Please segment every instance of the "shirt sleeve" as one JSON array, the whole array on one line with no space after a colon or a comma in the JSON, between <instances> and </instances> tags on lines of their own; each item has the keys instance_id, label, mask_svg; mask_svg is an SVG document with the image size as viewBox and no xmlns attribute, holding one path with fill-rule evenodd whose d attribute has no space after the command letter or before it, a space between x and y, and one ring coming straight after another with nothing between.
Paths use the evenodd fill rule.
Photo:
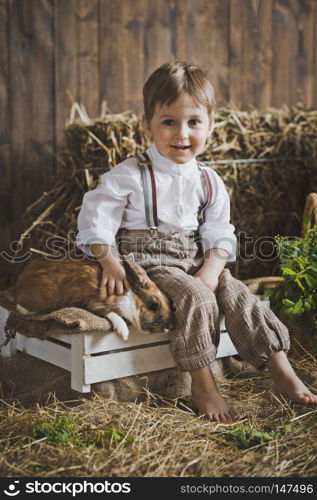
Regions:
<instances>
[{"instance_id":1,"label":"shirt sleeve","mask_svg":"<svg viewBox=\"0 0 317 500\"><path fill-rule=\"evenodd\" d=\"M206 208L204 212L204 222L200 225L199 230L202 245L204 253L208 250L214 248L220 248L225 250L229 253L228 262L236 262L236 255L237 239L234 233L235 228L230 222L230 199L225 186L221 178L216 172L212 171L212 183L214 200L209 207Z\"/></svg>"},{"instance_id":2,"label":"shirt sleeve","mask_svg":"<svg viewBox=\"0 0 317 500\"><path fill-rule=\"evenodd\" d=\"M98 187L88 192L84 195L82 205L78 217L78 232L76 238L76 244L85 254L91 256L92 254L89 248L90 244L102 244L113 245L115 242L115 236L121 224L125 208L127 205L128 197L132 190L133 178L133 170L129 169L128 165L119 164L111 170L102 175Z\"/></svg>"}]
</instances>

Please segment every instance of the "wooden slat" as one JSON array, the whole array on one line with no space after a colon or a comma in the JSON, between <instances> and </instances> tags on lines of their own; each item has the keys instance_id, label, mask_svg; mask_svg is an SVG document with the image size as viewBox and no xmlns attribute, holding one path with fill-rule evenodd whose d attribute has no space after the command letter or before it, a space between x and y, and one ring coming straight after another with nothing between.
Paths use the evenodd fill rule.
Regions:
<instances>
[{"instance_id":1,"label":"wooden slat","mask_svg":"<svg viewBox=\"0 0 317 500\"><path fill-rule=\"evenodd\" d=\"M125 109L126 89L127 76L124 70L124 59L129 56L124 51L123 39L124 35L124 27L122 22L123 16L124 1L103 0L100 4L100 71L101 91L102 99L107 101L108 108L112 113L121 112Z\"/></svg>"},{"instance_id":2,"label":"wooden slat","mask_svg":"<svg viewBox=\"0 0 317 500\"><path fill-rule=\"evenodd\" d=\"M85 384L85 352L84 344L85 340L84 336L77 336L75 334L72 340L71 351L71 387L75 390L81 392L90 392L91 388L89 384Z\"/></svg>"},{"instance_id":3,"label":"wooden slat","mask_svg":"<svg viewBox=\"0 0 317 500\"><path fill-rule=\"evenodd\" d=\"M25 353L33 356L60 367L66 370L71 371L71 350L47 340L41 340L34 338L25 336L18 333L16 335L17 345L17 349Z\"/></svg>"},{"instance_id":4,"label":"wooden slat","mask_svg":"<svg viewBox=\"0 0 317 500\"><path fill-rule=\"evenodd\" d=\"M220 333L220 339L217 351L217 359L238 354L236 349L232 342L232 341L227 331Z\"/></svg>"},{"instance_id":5,"label":"wooden slat","mask_svg":"<svg viewBox=\"0 0 317 500\"><path fill-rule=\"evenodd\" d=\"M243 48L243 33L245 29L246 22L245 20L246 14L244 6L245 2L241 2L238 0L231 0L230 5L230 13L228 21L229 25L229 36L228 40L229 48L229 99L234 102L237 103L241 102L243 83L243 73L241 56Z\"/></svg>"},{"instance_id":6,"label":"wooden slat","mask_svg":"<svg viewBox=\"0 0 317 500\"><path fill-rule=\"evenodd\" d=\"M144 58L143 47L147 34L144 29L145 4L145 0L130 0L124 2L123 19L123 38L122 42L124 47L124 53L127 55L124 58L124 73L126 80L126 84L125 109L130 109L139 114L143 109L142 90L144 82Z\"/></svg>"},{"instance_id":7,"label":"wooden slat","mask_svg":"<svg viewBox=\"0 0 317 500\"><path fill-rule=\"evenodd\" d=\"M160 65L168 61L171 55L172 41L172 34L170 28L170 14L171 2L157 2L149 0L146 3L146 13L144 47L144 56L145 60L144 71L144 80Z\"/></svg>"},{"instance_id":8,"label":"wooden slat","mask_svg":"<svg viewBox=\"0 0 317 500\"><path fill-rule=\"evenodd\" d=\"M79 46L78 51L79 58L78 59L79 79L78 83L79 87L79 97L81 102L85 107L89 116L93 118L99 115L100 109L100 90L99 67L99 35L98 12L98 0L77 0L76 5L77 29Z\"/></svg>"},{"instance_id":9,"label":"wooden slat","mask_svg":"<svg viewBox=\"0 0 317 500\"><path fill-rule=\"evenodd\" d=\"M230 101L256 105L262 107L266 105L270 102L271 96L272 77L271 73L272 51L271 41L272 39L272 0L246 0L242 2L238 0L232 0L230 3L230 40L229 38L230 50L229 70L230 78Z\"/></svg>"},{"instance_id":10,"label":"wooden slat","mask_svg":"<svg viewBox=\"0 0 317 500\"><path fill-rule=\"evenodd\" d=\"M85 368L85 383L89 384L117 378L169 368L175 366L174 361L170 353L168 344L162 346L147 347L142 349L138 349L102 355L94 357L89 357L84 360Z\"/></svg>"},{"instance_id":11,"label":"wooden slat","mask_svg":"<svg viewBox=\"0 0 317 500\"><path fill-rule=\"evenodd\" d=\"M297 60L298 82L298 91L299 99L305 104L310 107L316 106L316 100L314 100L314 93L316 90L317 72L316 55L316 50L312 50L317 47L317 4L316 0L302 0L300 4L300 8L297 25L298 35L298 53Z\"/></svg>"},{"instance_id":12,"label":"wooden slat","mask_svg":"<svg viewBox=\"0 0 317 500\"><path fill-rule=\"evenodd\" d=\"M188 27L190 19L188 9L187 3L182 0L175 0L170 7L170 19L171 41L171 53L177 57L177 59L182 61L187 59L188 47Z\"/></svg>"},{"instance_id":13,"label":"wooden slat","mask_svg":"<svg viewBox=\"0 0 317 500\"><path fill-rule=\"evenodd\" d=\"M253 66L254 72L252 72L253 80L252 103L255 106L263 109L271 102L272 92L272 58L273 54L272 41L272 0L255 0L251 5L251 11L252 15L249 19L251 26L256 26L256 30L254 38L254 43L257 48L256 54L253 60ZM243 100L247 99L247 96L243 96Z\"/></svg>"},{"instance_id":14,"label":"wooden slat","mask_svg":"<svg viewBox=\"0 0 317 500\"><path fill-rule=\"evenodd\" d=\"M300 8L300 2L297 0L290 0L286 2L283 0L273 0L273 29L272 36L273 56L272 79L272 106L280 107L285 103L290 105L296 104L298 96L297 90L298 86L297 56L298 46L298 34L296 17Z\"/></svg>"},{"instance_id":15,"label":"wooden slat","mask_svg":"<svg viewBox=\"0 0 317 500\"><path fill-rule=\"evenodd\" d=\"M68 0L67 2L55 0L54 5L54 19L55 41L54 45L55 77L55 113L56 119L55 126L55 130L57 146L62 144L63 130L70 114L71 100L67 92L70 93L76 102L79 98L78 58L78 45L77 28L76 9L78 5L78 0Z\"/></svg>"},{"instance_id":16,"label":"wooden slat","mask_svg":"<svg viewBox=\"0 0 317 500\"><path fill-rule=\"evenodd\" d=\"M85 354L90 354L104 351L108 350L121 349L125 349L136 346L142 344L149 344L156 343L162 341L168 341L169 337L167 333L148 335L142 334L133 329L130 329L129 337L126 341L120 338L117 334L113 333L109 333L104 335L101 334L85 335Z\"/></svg>"},{"instance_id":17,"label":"wooden slat","mask_svg":"<svg viewBox=\"0 0 317 500\"><path fill-rule=\"evenodd\" d=\"M191 42L187 44L188 50L187 57L190 61L201 65L206 71L215 89L216 100L219 105L223 104L228 100L229 96L228 61L229 53L227 43L223 43L228 39L228 35L229 0L213 0L211 3L204 0L197 0L191 4L191 11L188 15L192 20L190 23L191 28L189 34Z\"/></svg>"},{"instance_id":18,"label":"wooden slat","mask_svg":"<svg viewBox=\"0 0 317 500\"><path fill-rule=\"evenodd\" d=\"M9 62L9 46L8 42L9 30L8 0L0 0L0 99L0 143L1 147L0 164L1 175L0 190L0 216L1 238L1 248L8 251L11 239L11 206L13 201L12 194L12 172L10 166L11 157L10 144L10 100L9 89L10 85ZM4 274L8 266L7 261L0 257L0 273Z\"/></svg>"},{"instance_id":19,"label":"wooden slat","mask_svg":"<svg viewBox=\"0 0 317 500\"><path fill-rule=\"evenodd\" d=\"M25 209L39 194L47 177L52 173L54 159L50 150L54 149L54 101L53 46L53 9L50 0L30 0L26 1L17 0L9 2L10 22L10 48L11 52L10 67L11 97L11 112L12 126L11 130L12 158L12 172L15 194L12 207L12 217L15 224L15 233L17 237L22 227L21 219Z\"/></svg>"}]
</instances>

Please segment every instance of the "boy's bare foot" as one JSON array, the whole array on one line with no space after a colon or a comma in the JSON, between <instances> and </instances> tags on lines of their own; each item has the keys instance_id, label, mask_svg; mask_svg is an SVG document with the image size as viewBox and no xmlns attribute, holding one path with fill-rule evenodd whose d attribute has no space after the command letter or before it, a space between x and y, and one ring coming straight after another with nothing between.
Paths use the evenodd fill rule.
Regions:
<instances>
[{"instance_id":1,"label":"boy's bare foot","mask_svg":"<svg viewBox=\"0 0 317 500\"><path fill-rule=\"evenodd\" d=\"M192 402L200 412L202 414L209 420L217 422L231 422L236 416L235 412L225 401L219 392L216 383L209 366L204 367L190 372L192 379Z\"/></svg>"},{"instance_id":2,"label":"boy's bare foot","mask_svg":"<svg viewBox=\"0 0 317 500\"><path fill-rule=\"evenodd\" d=\"M299 378L296 374L289 362L286 353L283 351L279 351L272 356L268 362L267 366L272 375L273 380L272 389L277 395L281 395L295 403L306 404L317 404L317 396L312 393Z\"/></svg>"},{"instance_id":3,"label":"boy's bare foot","mask_svg":"<svg viewBox=\"0 0 317 500\"><path fill-rule=\"evenodd\" d=\"M294 372L294 376L291 375L282 377L278 380L273 381L272 390L278 395L282 395L286 398L289 399L295 403L308 404L317 403L317 396L312 393L298 377Z\"/></svg>"}]
</instances>

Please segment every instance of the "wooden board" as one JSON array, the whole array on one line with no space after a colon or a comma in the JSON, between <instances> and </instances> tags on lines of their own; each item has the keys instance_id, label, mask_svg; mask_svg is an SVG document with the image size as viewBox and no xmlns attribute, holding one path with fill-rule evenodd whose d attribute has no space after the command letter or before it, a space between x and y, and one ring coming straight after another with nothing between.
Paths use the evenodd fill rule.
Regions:
<instances>
[{"instance_id":1,"label":"wooden board","mask_svg":"<svg viewBox=\"0 0 317 500\"><path fill-rule=\"evenodd\" d=\"M119 352L97 356L92 356L84 359L85 371L85 377L84 382L87 384L129 376L136 374L145 373L158 370L174 367L175 364L170 352L168 344L159 346L147 347L140 349L136 349L128 351Z\"/></svg>"},{"instance_id":2,"label":"wooden board","mask_svg":"<svg viewBox=\"0 0 317 500\"><path fill-rule=\"evenodd\" d=\"M230 53L229 58L230 100L237 103L241 102L243 103L252 104L261 108L268 105L271 100L272 82L272 0L246 0L242 2L239 0L232 0L230 3L230 16L229 39Z\"/></svg>"},{"instance_id":3,"label":"wooden board","mask_svg":"<svg viewBox=\"0 0 317 500\"><path fill-rule=\"evenodd\" d=\"M0 0L0 100L0 142L1 146L0 165L1 174L0 191L0 200L3 208L0 211L1 243L2 250L8 250L10 245L12 235L11 220L12 184L11 151L10 145L11 137L10 95L9 88L10 77L9 72L9 52L10 46L8 37L9 33L9 19L8 2L5 0ZM5 274L8 266L7 261L0 258L0 273Z\"/></svg>"},{"instance_id":4,"label":"wooden board","mask_svg":"<svg viewBox=\"0 0 317 500\"><path fill-rule=\"evenodd\" d=\"M17 333L17 349L27 354L31 355L65 369L69 371L71 370L71 350L64 347L54 343L48 340L41 340L34 338L25 336Z\"/></svg>"},{"instance_id":5,"label":"wooden board","mask_svg":"<svg viewBox=\"0 0 317 500\"><path fill-rule=\"evenodd\" d=\"M279 107L284 103L296 103L298 99L298 95L297 91L298 85L297 56L298 58L298 40L299 36L297 24L297 16L300 8L301 0L293 0L286 2L283 0L275 0L273 4L273 10L272 14L273 24L272 39L273 55L272 78L272 105Z\"/></svg>"}]
</instances>

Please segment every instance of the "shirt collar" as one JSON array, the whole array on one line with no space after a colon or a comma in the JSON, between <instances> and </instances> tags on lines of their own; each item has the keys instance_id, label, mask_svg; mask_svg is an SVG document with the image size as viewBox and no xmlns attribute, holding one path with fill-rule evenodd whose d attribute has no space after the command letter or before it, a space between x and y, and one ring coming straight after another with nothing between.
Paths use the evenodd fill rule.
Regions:
<instances>
[{"instance_id":1,"label":"shirt collar","mask_svg":"<svg viewBox=\"0 0 317 500\"><path fill-rule=\"evenodd\" d=\"M197 170L197 163L195 157L186 163L182 164L178 164L163 156L158 150L154 142L152 145L146 150L153 164L154 168L164 173L170 174L172 176L180 176L189 175L195 170Z\"/></svg>"}]
</instances>

